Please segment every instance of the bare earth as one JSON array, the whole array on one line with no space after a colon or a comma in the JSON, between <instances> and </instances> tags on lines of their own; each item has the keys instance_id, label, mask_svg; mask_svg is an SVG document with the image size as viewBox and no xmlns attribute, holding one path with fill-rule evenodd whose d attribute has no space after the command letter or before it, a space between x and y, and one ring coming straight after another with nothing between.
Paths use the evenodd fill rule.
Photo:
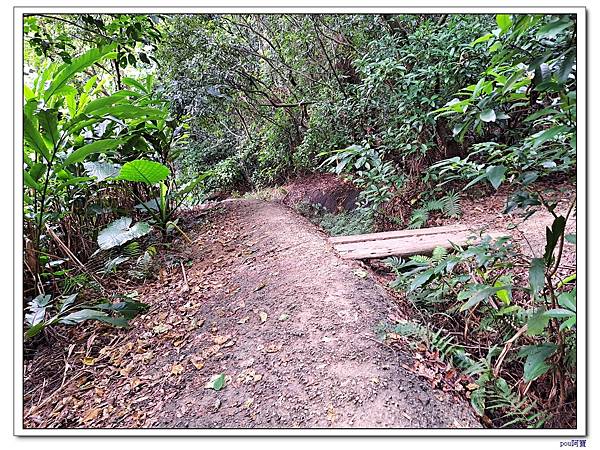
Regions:
<instances>
[{"instance_id":1,"label":"bare earth","mask_svg":"<svg viewBox=\"0 0 600 450\"><path fill-rule=\"evenodd\" d=\"M139 289L141 299L152 305L149 312L135 319L131 328L117 333L99 325L90 326L92 336L61 355L70 362L60 389L62 374L48 368L46 392L39 392L40 375L27 372L46 356L41 350L25 373L26 400L25 427L135 427L186 428L345 427L436 428L481 427L466 400L430 387L427 381L402 367L410 365L409 354L398 353L379 342L375 331L379 323L399 317L393 301L382 287L355 262L341 260L327 243L324 234L309 222L281 204L249 200L226 201L198 227L198 234L183 256L191 260L184 270L177 263L158 280ZM218 391L205 387L213 375L225 374L226 385ZM28 385L28 376L38 380Z\"/></svg>"}]
</instances>

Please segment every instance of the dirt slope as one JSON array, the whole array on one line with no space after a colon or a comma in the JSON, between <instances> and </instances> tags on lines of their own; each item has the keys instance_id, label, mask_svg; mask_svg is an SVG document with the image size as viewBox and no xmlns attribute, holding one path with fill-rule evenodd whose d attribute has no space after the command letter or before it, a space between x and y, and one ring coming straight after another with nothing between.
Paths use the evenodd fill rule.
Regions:
<instances>
[{"instance_id":1,"label":"dirt slope","mask_svg":"<svg viewBox=\"0 0 600 450\"><path fill-rule=\"evenodd\" d=\"M186 269L187 286L178 267L142 289L141 296L153 306L147 314L136 319L132 329L120 333L118 340L109 341L99 330L97 338L71 351L71 370L65 377L71 381L54 397L64 400L36 407L27 414L26 426L147 427L211 428L216 427L417 427L480 427L467 403L429 386L425 380L401 367L410 360L377 342L375 330L379 322L397 314L384 289L363 272L356 273L357 263L343 261L334 254L321 231L286 207L272 202L228 201L203 226L189 253L191 264ZM213 375L224 374L228 383L219 391L204 387ZM82 365L83 357L93 358Z\"/></svg>"}]
</instances>

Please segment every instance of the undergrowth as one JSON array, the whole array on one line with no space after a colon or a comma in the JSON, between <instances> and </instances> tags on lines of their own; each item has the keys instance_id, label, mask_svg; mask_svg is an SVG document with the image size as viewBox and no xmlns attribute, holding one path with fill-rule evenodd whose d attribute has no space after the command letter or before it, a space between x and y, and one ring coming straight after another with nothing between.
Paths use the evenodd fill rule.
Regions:
<instances>
[{"instance_id":1,"label":"undergrowth","mask_svg":"<svg viewBox=\"0 0 600 450\"><path fill-rule=\"evenodd\" d=\"M301 202L294 207L300 214L308 218L312 222L320 227L332 236L347 235L365 234L373 231L373 219L374 214L371 209L363 208L357 208L352 210L340 212L336 214L330 212L320 204L312 204L305 202Z\"/></svg>"},{"instance_id":2,"label":"undergrowth","mask_svg":"<svg viewBox=\"0 0 600 450\"><path fill-rule=\"evenodd\" d=\"M471 403L486 425L497 427L541 427L575 398L576 367L575 362L576 302L575 274L557 277L549 270L544 278L543 259L534 259L527 276L527 262L507 236L495 239L486 236L464 247L456 246L450 251L438 246L431 256L418 255L405 259L393 257L384 260L397 277L390 286L403 293L417 310L420 322L399 323L387 330L424 342L450 364L473 378L474 388L469 393ZM559 216L548 232L547 257L555 265L561 260L562 248L555 249L564 218Z\"/></svg>"}]
</instances>

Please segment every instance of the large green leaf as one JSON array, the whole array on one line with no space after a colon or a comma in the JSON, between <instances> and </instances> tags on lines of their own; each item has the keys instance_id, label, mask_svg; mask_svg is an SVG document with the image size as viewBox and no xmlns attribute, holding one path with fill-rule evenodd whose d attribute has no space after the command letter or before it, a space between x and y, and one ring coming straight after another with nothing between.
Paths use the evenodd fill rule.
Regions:
<instances>
[{"instance_id":1,"label":"large green leaf","mask_svg":"<svg viewBox=\"0 0 600 450\"><path fill-rule=\"evenodd\" d=\"M111 324L112 325L118 327L126 327L128 324L126 319L122 317L114 318L103 312L95 309L82 309L72 313L60 319L58 322L67 325L74 325L87 320L96 320Z\"/></svg>"},{"instance_id":2,"label":"large green leaf","mask_svg":"<svg viewBox=\"0 0 600 450\"><path fill-rule=\"evenodd\" d=\"M545 282L545 264L543 258L533 258L531 262L529 273L529 282L532 294L537 295L541 289L543 289Z\"/></svg>"},{"instance_id":3,"label":"large green leaf","mask_svg":"<svg viewBox=\"0 0 600 450\"><path fill-rule=\"evenodd\" d=\"M108 178L116 177L120 170L120 166L112 163L102 162L93 162L89 161L83 163L84 168L88 176L95 177L98 181L102 181Z\"/></svg>"},{"instance_id":4,"label":"large green leaf","mask_svg":"<svg viewBox=\"0 0 600 450\"><path fill-rule=\"evenodd\" d=\"M501 165L499 166L491 166L486 169L486 175L491 185L496 189L497 189L505 178L506 167Z\"/></svg>"},{"instance_id":5,"label":"large green leaf","mask_svg":"<svg viewBox=\"0 0 600 450\"><path fill-rule=\"evenodd\" d=\"M494 286L494 287L481 284L470 287L467 291L460 292L458 299L468 298L470 299L461 306L460 311L464 311L477 305L482 301L488 298L496 293L507 289L511 287L510 285Z\"/></svg>"},{"instance_id":6,"label":"large green leaf","mask_svg":"<svg viewBox=\"0 0 600 450\"><path fill-rule=\"evenodd\" d=\"M136 239L150 232L150 226L145 222L139 222L132 226L131 227L132 219L128 217L123 217L118 219L99 232L97 240L99 246L103 251L123 244L131 240Z\"/></svg>"},{"instance_id":7,"label":"large green leaf","mask_svg":"<svg viewBox=\"0 0 600 450\"><path fill-rule=\"evenodd\" d=\"M527 322L527 335L531 336L535 336L539 335L543 333L549 321L549 317L545 315L546 310L545 307L540 307L532 313Z\"/></svg>"},{"instance_id":8,"label":"large green leaf","mask_svg":"<svg viewBox=\"0 0 600 450\"><path fill-rule=\"evenodd\" d=\"M535 134L531 136L533 145L533 147L537 147L546 142L550 140L553 140L556 136L569 130L569 128L561 125L544 130Z\"/></svg>"},{"instance_id":9,"label":"large green leaf","mask_svg":"<svg viewBox=\"0 0 600 450\"><path fill-rule=\"evenodd\" d=\"M27 170L23 170L23 180L25 185L37 191L40 191L40 187L38 184L35 180Z\"/></svg>"},{"instance_id":10,"label":"large green leaf","mask_svg":"<svg viewBox=\"0 0 600 450\"><path fill-rule=\"evenodd\" d=\"M576 315L574 312L566 309L560 308L555 308L545 312L545 316L552 318L567 318Z\"/></svg>"},{"instance_id":11,"label":"large green leaf","mask_svg":"<svg viewBox=\"0 0 600 450\"><path fill-rule=\"evenodd\" d=\"M572 22L567 18L563 18L550 22L541 27L537 33L537 37L547 37L551 38L554 37L564 30L570 26Z\"/></svg>"},{"instance_id":12,"label":"large green leaf","mask_svg":"<svg viewBox=\"0 0 600 450\"><path fill-rule=\"evenodd\" d=\"M49 295L40 294L32 300L29 304L27 309L28 313L25 316L25 323L30 326L33 326L43 321L44 319L46 310L50 305L51 296Z\"/></svg>"},{"instance_id":13,"label":"large green leaf","mask_svg":"<svg viewBox=\"0 0 600 450\"><path fill-rule=\"evenodd\" d=\"M546 228L546 243L544 257L544 259L548 265L552 258L554 250L560 238L564 231L566 224L566 220L564 216L559 216L554 219L552 226Z\"/></svg>"},{"instance_id":14,"label":"large green leaf","mask_svg":"<svg viewBox=\"0 0 600 450\"><path fill-rule=\"evenodd\" d=\"M570 74L574 66L576 54L576 50L570 50L564 58L557 73L557 78L559 82L563 83L567 81Z\"/></svg>"},{"instance_id":15,"label":"large green leaf","mask_svg":"<svg viewBox=\"0 0 600 450\"><path fill-rule=\"evenodd\" d=\"M503 289L496 292L496 296L500 299L505 306L510 305L512 296L511 290L503 288ZM499 278L494 285L494 287L502 287L506 285L510 285L512 281L510 276L503 275L499 277Z\"/></svg>"},{"instance_id":16,"label":"large green leaf","mask_svg":"<svg viewBox=\"0 0 600 450\"><path fill-rule=\"evenodd\" d=\"M39 124L43 130L47 139L51 143L53 147L57 146L59 139L58 125L57 112L56 110L40 110L37 114Z\"/></svg>"},{"instance_id":17,"label":"large green leaf","mask_svg":"<svg viewBox=\"0 0 600 450\"><path fill-rule=\"evenodd\" d=\"M50 85L44 93L44 99L47 101L63 87L67 84L74 75L84 70L106 56L115 49L116 44L112 44L99 48L95 48L72 60L72 62L63 66L58 74L54 78Z\"/></svg>"},{"instance_id":18,"label":"large green leaf","mask_svg":"<svg viewBox=\"0 0 600 450\"><path fill-rule=\"evenodd\" d=\"M147 304L133 300L126 300L121 302L115 303L105 303L97 305L96 304L96 308L108 311L112 311L123 317L127 319L131 319L143 312L147 310L149 306Z\"/></svg>"},{"instance_id":19,"label":"large green leaf","mask_svg":"<svg viewBox=\"0 0 600 450\"><path fill-rule=\"evenodd\" d=\"M142 182L148 184L155 184L164 180L169 176L170 172L169 168L164 165L154 161L139 159L124 164L117 179L122 180L136 182Z\"/></svg>"},{"instance_id":20,"label":"large green leaf","mask_svg":"<svg viewBox=\"0 0 600 450\"><path fill-rule=\"evenodd\" d=\"M500 14L496 15L496 21L502 33L505 33L511 27L512 23L512 21L510 15L506 14Z\"/></svg>"},{"instance_id":21,"label":"large green leaf","mask_svg":"<svg viewBox=\"0 0 600 450\"><path fill-rule=\"evenodd\" d=\"M131 87L135 87L139 89L141 91L147 95L148 91L145 86L144 87L141 83L134 79L129 77L124 77L122 80L123 84L124 84Z\"/></svg>"},{"instance_id":22,"label":"large green leaf","mask_svg":"<svg viewBox=\"0 0 600 450\"><path fill-rule=\"evenodd\" d=\"M561 293L558 297L558 301L559 305L572 311L576 313L576 287L572 291L566 292Z\"/></svg>"},{"instance_id":23,"label":"large green leaf","mask_svg":"<svg viewBox=\"0 0 600 450\"><path fill-rule=\"evenodd\" d=\"M524 380L527 382L535 380L545 373L551 367L546 363L546 359L556 352L557 346L553 344L542 344L540 345L531 345L522 347L517 355L520 357L527 357L524 366Z\"/></svg>"},{"instance_id":24,"label":"large green leaf","mask_svg":"<svg viewBox=\"0 0 600 450\"><path fill-rule=\"evenodd\" d=\"M472 42L471 41L470 45L473 46L479 43L485 42L494 37L495 35L492 33L488 33L484 35L483 35Z\"/></svg>"},{"instance_id":25,"label":"large green leaf","mask_svg":"<svg viewBox=\"0 0 600 450\"><path fill-rule=\"evenodd\" d=\"M125 95L120 91L112 95L99 98L94 100L87 104L83 111L84 114L91 114L96 111L104 109L116 104L127 100Z\"/></svg>"},{"instance_id":26,"label":"large green leaf","mask_svg":"<svg viewBox=\"0 0 600 450\"><path fill-rule=\"evenodd\" d=\"M64 166L76 163L81 162L90 154L105 152L107 150L113 149L124 143L126 140L119 138L117 139L105 139L99 140L89 144L83 146L71 153L64 161Z\"/></svg>"},{"instance_id":27,"label":"large green leaf","mask_svg":"<svg viewBox=\"0 0 600 450\"><path fill-rule=\"evenodd\" d=\"M92 111L91 114L101 117L110 116L120 119L164 119L168 113L164 110L150 107L142 107L126 104L118 104L118 105L106 107L98 108Z\"/></svg>"},{"instance_id":28,"label":"large green leaf","mask_svg":"<svg viewBox=\"0 0 600 450\"><path fill-rule=\"evenodd\" d=\"M479 118L484 122L495 122L496 120L496 114L494 110L492 109L488 109L483 111L479 114Z\"/></svg>"},{"instance_id":29,"label":"large green leaf","mask_svg":"<svg viewBox=\"0 0 600 450\"><path fill-rule=\"evenodd\" d=\"M433 274L433 269L429 269L422 272L418 275L415 277L410 286L409 290L412 291L423 285L429 281Z\"/></svg>"},{"instance_id":30,"label":"large green leaf","mask_svg":"<svg viewBox=\"0 0 600 450\"><path fill-rule=\"evenodd\" d=\"M37 127L34 123L31 118L25 115L24 120L24 136L25 140L33 149L37 153L43 156L46 161L51 161L51 155L46 144Z\"/></svg>"}]
</instances>

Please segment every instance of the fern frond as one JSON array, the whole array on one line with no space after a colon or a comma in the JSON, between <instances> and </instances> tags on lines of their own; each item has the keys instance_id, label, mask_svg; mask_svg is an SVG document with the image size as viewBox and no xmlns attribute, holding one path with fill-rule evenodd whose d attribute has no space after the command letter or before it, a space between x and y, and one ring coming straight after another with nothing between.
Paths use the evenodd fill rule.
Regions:
<instances>
[{"instance_id":1,"label":"fern frond","mask_svg":"<svg viewBox=\"0 0 600 450\"><path fill-rule=\"evenodd\" d=\"M415 209L412 214L410 221L407 227L409 229L417 229L422 227L427 221L429 217L428 211L424 209Z\"/></svg>"},{"instance_id":2,"label":"fern frond","mask_svg":"<svg viewBox=\"0 0 600 450\"><path fill-rule=\"evenodd\" d=\"M445 215L452 218L456 218L460 217L461 213L460 200L458 193L452 192L442 198L443 204L442 210Z\"/></svg>"},{"instance_id":3,"label":"fern frond","mask_svg":"<svg viewBox=\"0 0 600 450\"><path fill-rule=\"evenodd\" d=\"M396 272L400 271L406 264L406 262L404 259L392 256L385 259L382 262L390 268Z\"/></svg>"},{"instance_id":4,"label":"fern frond","mask_svg":"<svg viewBox=\"0 0 600 450\"><path fill-rule=\"evenodd\" d=\"M134 257L140 256L142 252L140 246L139 242L135 241L132 241L123 247L123 252L125 256Z\"/></svg>"},{"instance_id":5,"label":"fern frond","mask_svg":"<svg viewBox=\"0 0 600 450\"><path fill-rule=\"evenodd\" d=\"M444 209L445 203L444 199L435 199L428 201L425 205L423 209L424 209L429 212L434 211L441 211Z\"/></svg>"},{"instance_id":6,"label":"fern frond","mask_svg":"<svg viewBox=\"0 0 600 450\"><path fill-rule=\"evenodd\" d=\"M503 421L507 419L509 420L503 423L502 427L505 427L517 425L531 427L535 427L539 426L547 419L543 417L543 412L531 412L537 410L537 404L532 400L528 398L521 398L519 394L512 391L504 379L500 378L486 390L486 394L489 400L487 410L499 410L503 413L500 417Z\"/></svg>"},{"instance_id":7,"label":"fern frond","mask_svg":"<svg viewBox=\"0 0 600 450\"><path fill-rule=\"evenodd\" d=\"M442 261L447 257L448 253L447 249L443 247L439 246L433 250L431 260L434 262L438 263Z\"/></svg>"},{"instance_id":8,"label":"fern frond","mask_svg":"<svg viewBox=\"0 0 600 450\"><path fill-rule=\"evenodd\" d=\"M414 255L409 257L409 260L416 263L423 264L428 264L431 262L431 258L424 255Z\"/></svg>"},{"instance_id":9,"label":"fern frond","mask_svg":"<svg viewBox=\"0 0 600 450\"><path fill-rule=\"evenodd\" d=\"M448 357L453 355L457 348L453 343L454 337L450 335L446 335L442 334L443 330L439 329L436 333L432 334L430 338L430 346L438 350L443 357Z\"/></svg>"}]
</instances>

